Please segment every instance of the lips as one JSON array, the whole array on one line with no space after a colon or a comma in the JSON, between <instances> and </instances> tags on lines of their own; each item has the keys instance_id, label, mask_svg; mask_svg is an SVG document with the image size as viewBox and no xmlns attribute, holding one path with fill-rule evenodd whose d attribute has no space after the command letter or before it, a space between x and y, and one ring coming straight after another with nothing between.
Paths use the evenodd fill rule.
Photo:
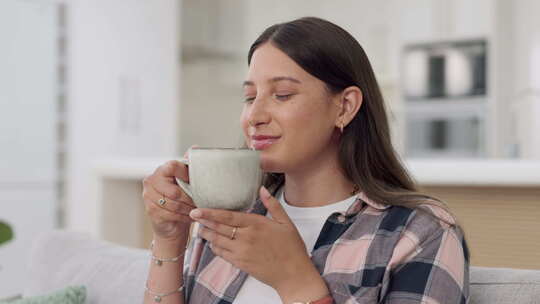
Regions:
<instances>
[{"instance_id":1,"label":"lips","mask_svg":"<svg viewBox=\"0 0 540 304\"><path fill-rule=\"evenodd\" d=\"M251 137L252 141L251 142L253 148L257 150L262 150L267 148L279 140L279 136L256 135Z\"/></svg>"},{"instance_id":2,"label":"lips","mask_svg":"<svg viewBox=\"0 0 540 304\"><path fill-rule=\"evenodd\" d=\"M276 136L260 135L255 135L251 136L252 140L261 140L272 139L276 139L280 137L281 136Z\"/></svg>"}]
</instances>

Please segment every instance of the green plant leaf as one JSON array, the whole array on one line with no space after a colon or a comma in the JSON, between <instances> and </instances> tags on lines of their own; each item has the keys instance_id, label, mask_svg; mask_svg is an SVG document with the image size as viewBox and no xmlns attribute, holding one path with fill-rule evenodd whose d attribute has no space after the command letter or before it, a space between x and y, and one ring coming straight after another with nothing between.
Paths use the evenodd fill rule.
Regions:
<instances>
[{"instance_id":1,"label":"green plant leaf","mask_svg":"<svg viewBox=\"0 0 540 304\"><path fill-rule=\"evenodd\" d=\"M13 231L10 226L6 223L2 222L0 222L0 244L4 243L13 239Z\"/></svg>"}]
</instances>

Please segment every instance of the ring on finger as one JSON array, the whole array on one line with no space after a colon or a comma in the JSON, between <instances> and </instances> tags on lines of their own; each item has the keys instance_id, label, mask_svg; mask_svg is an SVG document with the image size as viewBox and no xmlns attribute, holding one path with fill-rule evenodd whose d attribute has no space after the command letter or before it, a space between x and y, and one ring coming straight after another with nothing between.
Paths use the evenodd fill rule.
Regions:
<instances>
[{"instance_id":1,"label":"ring on finger","mask_svg":"<svg viewBox=\"0 0 540 304\"><path fill-rule=\"evenodd\" d=\"M164 206L167 202L167 201L163 195L161 199L159 199L158 204L163 207L164 207Z\"/></svg>"}]
</instances>

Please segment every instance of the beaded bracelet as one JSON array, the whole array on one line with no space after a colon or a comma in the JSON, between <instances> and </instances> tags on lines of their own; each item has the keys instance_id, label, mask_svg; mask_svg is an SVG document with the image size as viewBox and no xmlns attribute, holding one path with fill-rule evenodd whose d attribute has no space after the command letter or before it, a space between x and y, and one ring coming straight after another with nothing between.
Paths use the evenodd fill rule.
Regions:
<instances>
[{"instance_id":1,"label":"beaded bracelet","mask_svg":"<svg viewBox=\"0 0 540 304\"><path fill-rule=\"evenodd\" d=\"M176 290L170 292L164 293L158 293L153 291L149 289L147 283L145 286L145 290L151 295L152 295L155 302L157 303L161 302L162 298L173 294L178 292L182 292L184 288L184 285L182 285Z\"/></svg>"},{"instance_id":2,"label":"beaded bracelet","mask_svg":"<svg viewBox=\"0 0 540 304\"><path fill-rule=\"evenodd\" d=\"M151 257L154 262L157 266L161 266L164 262L177 262L181 259L180 258L184 256L184 253L181 254L181 255L171 258L164 259L160 258L157 257L152 254Z\"/></svg>"},{"instance_id":3,"label":"beaded bracelet","mask_svg":"<svg viewBox=\"0 0 540 304\"><path fill-rule=\"evenodd\" d=\"M156 257L152 252L151 257L152 259L157 266L161 266L163 263L164 262L177 262L181 259L180 258L184 256L185 252L184 250L184 252L177 256L172 258L162 258ZM153 239L150 245L150 249L152 250L154 246L154 241Z\"/></svg>"}]
</instances>

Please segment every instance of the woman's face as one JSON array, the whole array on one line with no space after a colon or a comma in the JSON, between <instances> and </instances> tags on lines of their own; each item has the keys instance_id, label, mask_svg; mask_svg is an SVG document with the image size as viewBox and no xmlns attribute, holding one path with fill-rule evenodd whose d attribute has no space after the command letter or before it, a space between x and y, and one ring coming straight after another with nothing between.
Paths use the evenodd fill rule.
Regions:
<instances>
[{"instance_id":1,"label":"woman's face","mask_svg":"<svg viewBox=\"0 0 540 304\"><path fill-rule=\"evenodd\" d=\"M335 128L335 123L339 108L327 90L324 83L305 71L283 52L269 43L265 43L257 48L252 57L244 87L244 94L245 102L241 116L241 123L247 146L260 151L261 155L262 169L267 172L297 172L310 166L315 162L322 161L336 151L338 145L332 141ZM262 139L258 136L271 136L275 139Z\"/></svg>"}]
</instances>

